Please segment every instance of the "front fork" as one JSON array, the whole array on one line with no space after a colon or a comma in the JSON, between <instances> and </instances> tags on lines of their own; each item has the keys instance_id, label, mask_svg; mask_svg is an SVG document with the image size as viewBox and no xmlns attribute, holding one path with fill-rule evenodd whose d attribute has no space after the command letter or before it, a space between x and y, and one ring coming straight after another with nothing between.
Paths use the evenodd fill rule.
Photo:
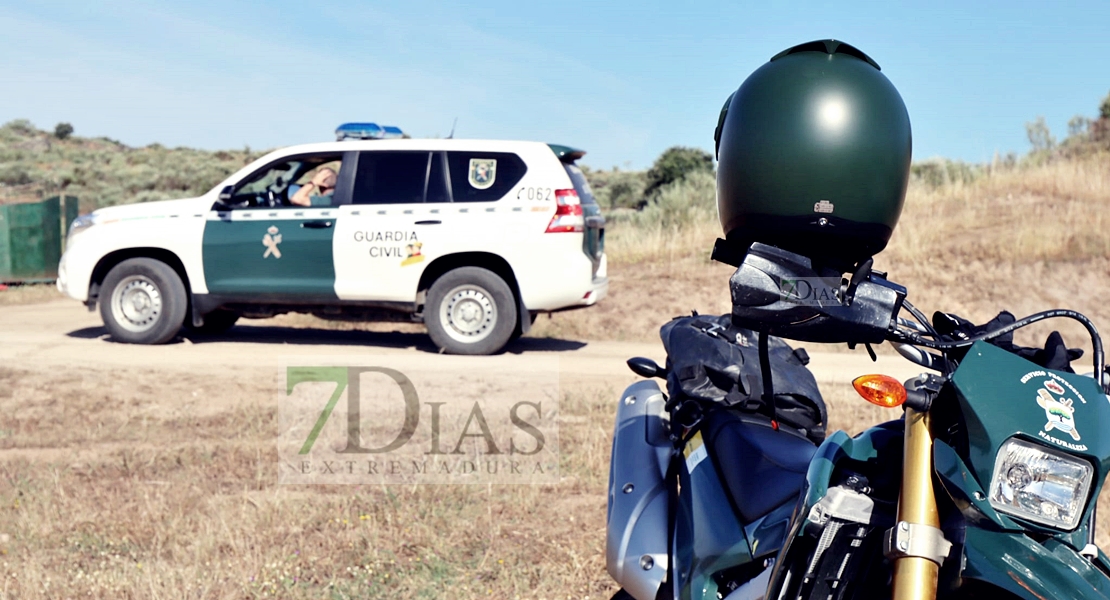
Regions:
<instances>
[{"instance_id":1,"label":"front fork","mask_svg":"<svg viewBox=\"0 0 1110 600\"><path fill-rule=\"evenodd\" d=\"M897 524L887 534L883 550L893 561L893 600L933 600L936 596L940 563L945 559L951 547L939 528L939 515L932 480L933 441L929 425L929 412L906 407L903 470L903 477L899 498Z\"/></svg>"}]
</instances>

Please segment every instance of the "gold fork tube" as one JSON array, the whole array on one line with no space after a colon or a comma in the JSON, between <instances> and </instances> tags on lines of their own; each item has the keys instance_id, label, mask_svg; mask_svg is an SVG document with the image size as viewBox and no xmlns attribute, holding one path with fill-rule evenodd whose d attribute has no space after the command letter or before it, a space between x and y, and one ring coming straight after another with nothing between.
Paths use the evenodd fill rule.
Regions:
<instances>
[{"instance_id":1,"label":"gold fork tube","mask_svg":"<svg viewBox=\"0 0 1110 600\"><path fill-rule=\"evenodd\" d=\"M905 434L902 484L898 504L898 521L926 525L939 528L939 516L932 481L932 442L928 412L920 412L907 407L905 411ZM902 557L894 560L893 584L893 600L934 600L937 592L939 565L929 559L918 557Z\"/></svg>"}]
</instances>

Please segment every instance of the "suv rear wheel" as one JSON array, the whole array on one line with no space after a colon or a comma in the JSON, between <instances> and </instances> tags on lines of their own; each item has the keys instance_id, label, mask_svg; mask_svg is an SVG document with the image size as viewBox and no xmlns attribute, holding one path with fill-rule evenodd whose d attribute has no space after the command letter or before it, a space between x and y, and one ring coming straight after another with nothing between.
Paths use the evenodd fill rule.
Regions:
<instances>
[{"instance_id":1,"label":"suv rear wheel","mask_svg":"<svg viewBox=\"0 0 1110 600\"><path fill-rule=\"evenodd\" d=\"M183 324L187 304L186 291L181 279L173 269L161 261L149 258L133 258L124 261L112 268L103 281L99 302L101 315L106 328L114 340L127 343L148 344L159 344L167 342L175 336Z\"/></svg>"},{"instance_id":2,"label":"suv rear wheel","mask_svg":"<svg viewBox=\"0 0 1110 600\"><path fill-rule=\"evenodd\" d=\"M517 309L512 292L506 282L493 272L480 267L460 267L445 274L435 281L428 292L424 313L424 319L431 339L441 350L453 354L482 355L495 353L505 346L517 325Z\"/></svg>"}]
</instances>

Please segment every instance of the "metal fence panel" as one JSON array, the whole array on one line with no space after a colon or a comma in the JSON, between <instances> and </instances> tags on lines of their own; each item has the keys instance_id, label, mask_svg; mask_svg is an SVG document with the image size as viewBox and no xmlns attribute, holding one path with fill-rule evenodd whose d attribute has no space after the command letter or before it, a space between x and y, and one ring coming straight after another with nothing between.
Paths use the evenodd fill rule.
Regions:
<instances>
[{"instance_id":1,"label":"metal fence panel","mask_svg":"<svg viewBox=\"0 0 1110 600\"><path fill-rule=\"evenodd\" d=\"M25 203L0 206L0 282L46 280L56 278L58 263L61 257L66 230L77 212L77 199L73 197L55 197L36 203Z\"/></svg>"}]
</instances>

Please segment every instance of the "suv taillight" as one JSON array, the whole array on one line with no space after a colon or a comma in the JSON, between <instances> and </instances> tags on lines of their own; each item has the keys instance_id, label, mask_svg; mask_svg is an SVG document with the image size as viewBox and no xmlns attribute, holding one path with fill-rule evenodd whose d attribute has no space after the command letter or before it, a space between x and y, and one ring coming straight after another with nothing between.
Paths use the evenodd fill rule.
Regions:
<instances>
[{"instance_id":1,"label":"suv taillight","mask_svg":"<svg viewBox=\"0 0 1110 600\"><path fill-rule=\"evenodd\" d=\"M546 233L561 232L584 232L585 222L582 208L578 194L575 189L555 189L556 211L546 229Z\"/></svg>"}]
</instances>

